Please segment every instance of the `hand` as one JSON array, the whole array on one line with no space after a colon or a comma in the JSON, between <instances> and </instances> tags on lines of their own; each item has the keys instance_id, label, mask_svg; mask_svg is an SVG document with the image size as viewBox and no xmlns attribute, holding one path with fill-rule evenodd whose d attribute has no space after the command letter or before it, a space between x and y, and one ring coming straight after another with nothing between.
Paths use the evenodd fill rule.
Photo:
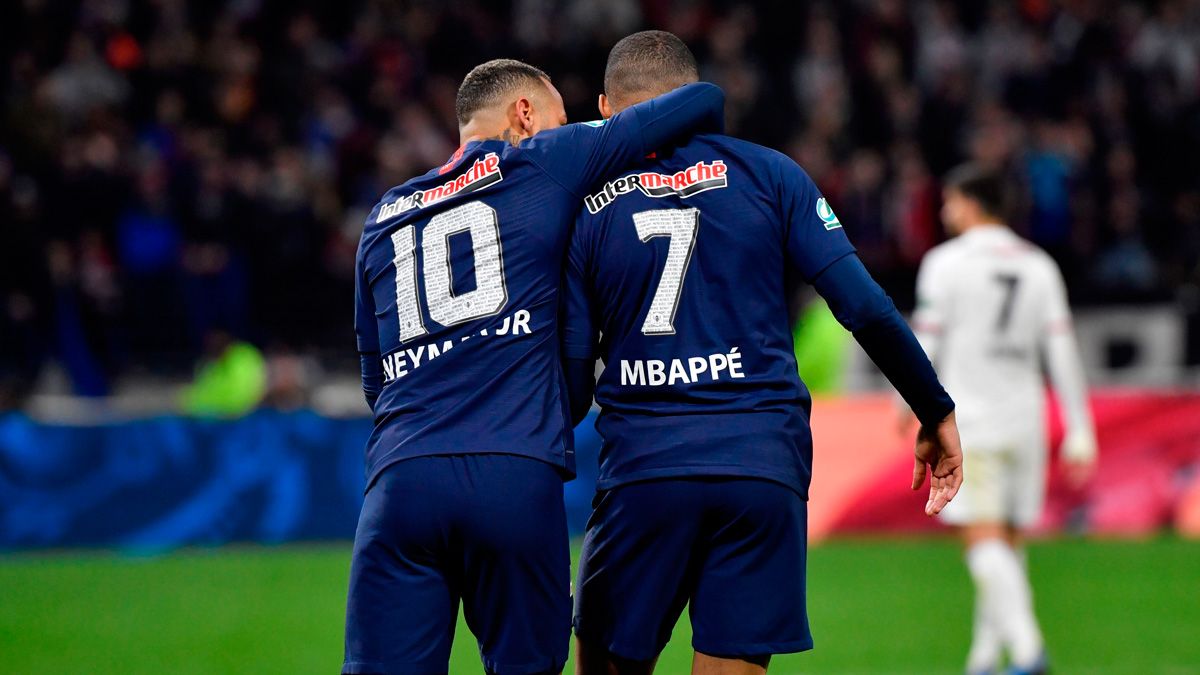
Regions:
<instances>
[{"instance_id":1,"label":"hand","mask_svg":"<svg viewBox=\"0 0 1200 675\"><path fill-rule=\"evenodd\" d=\"M1060 448L1065 475L1070 486L1074 489L1080 489L1091 479L1095 472L1097 451L1097 445L1093 434L1075 432L1067 434Z\"/></svg>"},{"instance_id":2,"label":"hand","mask_svg":"<svg viewBox=\"0 0 1200 675\"><path fill-rule=\"evenodd\" d=\"M953 411L933 428L923 425L919 430L914 452L915 458L912 486L913 491L920 489L931 466L932 472L930 483L930 495L925 508L926 515L931 516L937 515L956 495L963 480L962 465L963 460L955 414Z\"/></svg>"}]
</instances>

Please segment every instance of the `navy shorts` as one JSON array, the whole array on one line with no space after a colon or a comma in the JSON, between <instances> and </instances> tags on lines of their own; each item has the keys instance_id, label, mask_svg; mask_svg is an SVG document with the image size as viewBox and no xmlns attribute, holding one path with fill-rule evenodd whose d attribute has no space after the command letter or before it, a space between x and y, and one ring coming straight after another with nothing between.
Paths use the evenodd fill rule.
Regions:
<instances>
[{"instance_id":1,"label":"navy shorts","mask_svg":"<svg viewBox=\"0 0 1200 675\"><path fill-rule=\"evenodd\" d=\"M467 624L477 638L485 670L500 675L525 675L560 672L566 660L570 636L570 557L561 474L549 463L514 455L491 454L421 457L402 461L383 471L366 495L356 534L349 584L343 674L446 674L460 599Z\"/></svg>"},{"instance_id":2,"label":"navy shorts","mask_svg":"<svg viewBox=\"0 0 1200 675\"><path fill-rule=\"evenodd\" d=\"M745 657L802 651L813 648L805 607L807 504L795 491L779 483L756 479L699 477L633 483L598 493L594 511L588 523L575 598L574 629L580 639L599 646L620 657L640 661L652 660L662 651L685 605L689 603L695 651L719 657Z\"/></svg>"}]
</instances>

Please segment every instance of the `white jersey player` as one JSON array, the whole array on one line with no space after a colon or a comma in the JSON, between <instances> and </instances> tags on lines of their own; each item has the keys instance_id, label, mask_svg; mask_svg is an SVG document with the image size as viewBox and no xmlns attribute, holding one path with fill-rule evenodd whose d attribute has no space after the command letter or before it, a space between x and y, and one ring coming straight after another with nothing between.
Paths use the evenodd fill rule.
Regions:
<instances>
[{"instance_id":1,"label":"white jersey player","mask_svg":"<svg viewBox=\"0 0 1200 675\"><path fill-rule=\"evenodd\" d=\"M1047 461L1044 384L1040 365L1044 357L1066 421L1067 432L1062 450L1070 479L1081 484L1090 475L1096 453L1096 442L1061 272L1049 256L1002 224L1004 186L997 175L969 164L952 172L946 179L942 219L952 239L930 251L922 262L918 279L915 330L956 404L964 457L964 482L956 499L941 514L947 522L961 527L967 549L966 560L977 589L974 633L967 672L992 673L1006 650L1014 673L1041 672L1045 669L1044 646L1034 614L1019 533L1038 519L1043 505Z\"/></svg>"}]
</instances>

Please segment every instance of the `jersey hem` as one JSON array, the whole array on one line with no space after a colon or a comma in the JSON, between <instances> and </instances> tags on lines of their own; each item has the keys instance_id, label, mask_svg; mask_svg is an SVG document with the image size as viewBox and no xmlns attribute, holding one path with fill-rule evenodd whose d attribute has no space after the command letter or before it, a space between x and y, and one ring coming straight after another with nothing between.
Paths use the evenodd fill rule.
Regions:
<instances>
[{"instance_id":1,"label":"jersey hem","mask_svg":"<svg viewBox=\"0 0 1200 675\"><path fill-rule=\"evenodd\" d=\"M802 652L813 649L814 643L811 638L794 641L782 642L748 643L710 643L693 639L693 648L698 652L721 657L759 656Z\"/></svg>"},{"instance_id":2,"label":"jersey hem","mask_svg":"<svg viewBox=\"0 0 1200 675\"><path fill-rule=\"evenodd\" d=\"M445 665L435 660L412 662L393 662L359 661L343 661L341 675L370 675L375 673L400 672L423 673L435 674L443 671Z\"/></svg>"},{"instance_id":3,"label":"jersey hem","mask_svg":"<svg viewBox=\"0 0 1200 675\"><path fill-rule=\"evenodd\" d=\"M740 465L715 464L713 465L694 465L646 469L617 476L601 477L597 482L597 490L607 490L633 483L661 479L685 479L699 476L712 477L723 477L766 480L784 485L797 493L804 501L808 501L808 488L800 484L794 477L766 471L759 471Z\"/></svg>"},{"instance_id":4,"label":"jersey hem","mask_svg":"<svg viewBox=\"0 0 1200 675\"><path fill-rule=\"evenodd\" d=\"M485 658L481 659L488 673L503 673L507 675L536 675L540 673L555 672L561 672L565 665L567 659L565 655L560 657L555 657L553 661L549 660L515 665L501 663L493 659Z\"/></svg>"},{"instance_id":5,"label":"jersey hem","mask_svg":"<svg viewBox=\"0 0 1200 675\"><path fill-rule=\"evenodd\" d=\"M394 465L407 460L428 457L474 455L506 455L524 458L549 464L559 472L564 482L574 479L576 474L572 455L569 462L566 456L560 459L552 459L527 453L496 450L465 450L461 451L447 451L425 452L388 458L370 470L364 490L364 494L370 490L383 472Z\"/></svg>"}]
</instances>

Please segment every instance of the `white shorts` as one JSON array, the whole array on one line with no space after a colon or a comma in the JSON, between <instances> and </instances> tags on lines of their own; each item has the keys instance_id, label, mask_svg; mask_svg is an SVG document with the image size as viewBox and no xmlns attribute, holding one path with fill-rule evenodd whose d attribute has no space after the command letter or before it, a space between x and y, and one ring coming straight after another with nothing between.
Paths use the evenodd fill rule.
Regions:
<instances>
[{"instance_id":1,"label":"white shorts","mask_svg":"<svg viewBox=\"0 0 1200 675\"><path fill-rule=\"evenodd\" d=\"M954 525L965 525L977 523L1002 523L1022 528L1031 526L1040 518L1044 503L1047 455L1043 448L1022 447L1018 448L972 451L964 448L963 483L955 499L944 508L940 515L944 522Z\"/></svg>"}]
</instances>

